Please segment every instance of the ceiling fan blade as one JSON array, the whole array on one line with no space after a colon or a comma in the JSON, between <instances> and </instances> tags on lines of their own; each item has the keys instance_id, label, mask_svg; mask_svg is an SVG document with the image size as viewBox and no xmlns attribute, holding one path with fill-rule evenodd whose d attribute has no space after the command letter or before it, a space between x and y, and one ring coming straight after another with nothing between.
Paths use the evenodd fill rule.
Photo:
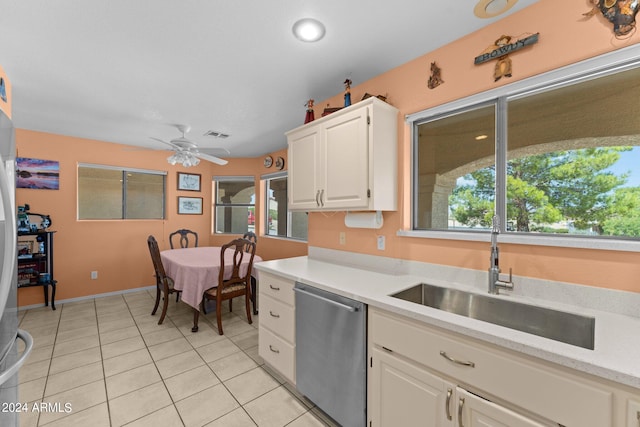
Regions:
<instances>
[{"instance_id":1,"label":"ceiling fan blade","mask_svg":"<svg viewBox=\"0 0 640 427\"><path fill-rule=\"evenodd\" d=\"M217 157L199 152L193 152L193 154L197 157L219 165L225 165L229 162L228 161Z\"/></svg>"},{"instance_id":2,"label":"ceiling fan blade","mask_svg":"<svg viewBox=\"0 0 640 427\"><path fill-rule=\"evenodd\" d=\"M199 146L198 151L205 154L215 155L221 153L219 152L223 152L227 155L231 155L230 150L227 149L222 147L216 147L206 148L200 147Z\"/></svg>"},{"instance_id":3,"label":"ceiling fan blade","mask_svg":"<svg viewBox=\"0 0 640 427\"><path fill-rule=\"evenodd\" d=\"M165 141L158 138L153 137L149 137L154 140L170 146L171 147L176 150L181 150L182 148L170 142Z\"/></svg>"}]
</instances>

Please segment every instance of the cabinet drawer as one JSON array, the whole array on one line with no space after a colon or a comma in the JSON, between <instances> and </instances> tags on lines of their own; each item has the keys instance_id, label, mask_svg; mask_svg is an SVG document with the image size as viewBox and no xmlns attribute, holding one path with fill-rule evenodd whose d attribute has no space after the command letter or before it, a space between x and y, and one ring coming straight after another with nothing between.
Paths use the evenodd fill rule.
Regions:
<instances>
[{"instance_id":1,"label":"cabinet drawer","mask_svg":"<svg viewBox=\"0 0 640 427\"><path fill-rule=\"evenodd\" d=\"M277 336L267 329L260 325L259 330L259 354L264 360L268 364L274 368L290 382L295 385L295 347Z\"/></svg>"},{"instance_id":2,"label":"cabinet drawer","mask_svg":"<svg viewBox=\"0 0 640 427\"><path fill-rule=\"evenodd\" d=\"M386 348L451 377L472 387L477 388L563 425L609 427L612 422L612 393L601 389L595 385L545 365L519 358L512 354L477 343L464 343L453 334L412 320L370 309L369 336L373 344ZM472 362L474 366L465 366L446 359L441 353L460 362Z\"/></svg>"},{"instance_id":3,"label":"cabinet drawer","mask_svg":"<svg viewBox=\"0 0 640 427\"><path fill-rule=\"evenodd\" d=\"M260 297L266 295L277 300L289 305L294 306L295 300L293 289L294 285L294 282L272 274L261 271L259 277L259 287Z\"/></svg>"},{"instance_id":4,"label":"cabinet drawer","mask_svg":"<svg viewBox=\"0 0 640 427\"><path fill-rule=\"evenodd\" d=\"M261 325L267 328L272 332L278 335L290 343L294 343L295 337L295 309L266 295L260 300L261 306L260 317Z\"/></svg>"}]
</instances>

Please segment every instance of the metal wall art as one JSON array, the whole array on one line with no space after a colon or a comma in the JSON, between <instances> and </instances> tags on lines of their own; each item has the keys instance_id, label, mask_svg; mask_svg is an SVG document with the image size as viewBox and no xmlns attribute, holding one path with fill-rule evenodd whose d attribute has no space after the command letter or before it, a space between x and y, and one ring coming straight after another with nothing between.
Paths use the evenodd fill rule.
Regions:
<instances>
[{"instance_id":1,"label":"metal wall art","mask_svg":"<svg viewBox=\"0 0 640 427\"><path fill-rule=\"evenodd\" d=\"M432 62L430 66L430 72L431 72L427 85L429 89L433 89L443 83L444 83L444 81L441 76L441 69L437 66L435 62Z\"/></svg>"},{"instance_id":2,"label":"metal wall art","mask_svg":"<svg viewBox=\"0 0 640 427\"><path fill-rule=\"evenodd\" d=\"M591 17L601 11L604 17L612 23L614 27L614 33L616 37L624 36L632 32L635 28L635 18L640 8L640 0L590 0L594 7L588 12L582 15L587 17Z\"/></svg>"},{"instance_id":3,"label":"metal wall art","mask_svg":"<svg viewBox=\"0 0 640 427\"><path fill-rule=\"evenodd\" d=\"M480 55L476 57L474 61L475 65L479 65L492 60L497 60L494 70L494 81L497 81L503 77L512 77L512 65L511 60L508 55L525 47L533 44L538 43L539 33L537 33L512 42L512 37L507 35L502 35Z\"/></svg>"}]
</instances>

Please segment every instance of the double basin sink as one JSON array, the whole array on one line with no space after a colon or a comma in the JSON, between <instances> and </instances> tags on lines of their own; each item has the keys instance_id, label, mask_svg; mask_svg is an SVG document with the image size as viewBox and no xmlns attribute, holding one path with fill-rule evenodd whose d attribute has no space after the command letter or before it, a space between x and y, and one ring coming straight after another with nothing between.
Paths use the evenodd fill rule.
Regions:
<instances>
[{"instance_id":1,"label":"double basin sink","mask_svg":"<svg viewBox=\"0 0 640 427\"><path fill-rule=\"evenodd\" d=\"M463 316L483 321L550 339L592 350L594 350L595 318L557 310L492 297L479 294L422 283L391 295L393 297Z\"/></svg>"}]
</instances>

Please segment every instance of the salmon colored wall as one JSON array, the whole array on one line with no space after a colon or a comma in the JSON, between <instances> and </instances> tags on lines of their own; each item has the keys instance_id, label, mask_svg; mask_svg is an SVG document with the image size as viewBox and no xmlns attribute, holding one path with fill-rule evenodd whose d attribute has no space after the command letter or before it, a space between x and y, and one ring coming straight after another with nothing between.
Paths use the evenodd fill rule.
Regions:
<instances>
[{"instance_id":1,"label":"salmon colored wall","mask_svg":"<svg viewBox=\"0 0 640 427\"><path fill-rule=\"evenodd\" d=\"M12 95L11 97L12 91L11 84L5 73L4 69L0 65L0 78L4 79L6 96L7 99L6 102L0 99L0 111L4 112L5 115L9 118L11 118L12 106Z\"/></svg>"},{"instance_id":2,"label":"salmon colored wall","mask_svg":"<svg viewBox=\"0 0 640 427\"><path fill-rule=\"evenodd\" d=\"M151 234L155 236L161 249L169 248L168 233L180 228L188 228L198 232L201 246L224 244L236 236L212 235L211 209L212 203L212 176L229 175L255 175L257 180L263 172L262 158L248 159L229 159L229 164L224 167L205 162L196 167L187 168L167 164L167 151L132 150L124 145L18 129L16 133L18 156L54 160L60 162L60 190L17 189L16 198L17 205L30 204L31 211L50 215L52 220L51 230L55 230L54 241L54 271L58 284L56 300L67 299L154 285L153 270L146 244L147 237ZM98 164L143 169L167 171L166 220L77 221L77 163ZM285 241L260 236L257 253L265 259L302 255L307 253L307 243ZM203 215L177 215L177 196L203 197ZM201 174L202 192L177 191L177 171ZM18 301L20 306L43 303L42 287L19 289ZM98 271L98 280L90 280L90 271ZM286 150L275 155L286 156ZM262 221L257 210L256 221Z\"/></svg>"},{"instance_id":3,"label":"salmon colored wall","mask_svg":"<svg viewBox=\"0 0 640 427\"><path fill-rule=\"evenodd\" d=\"M637 32L624 41L613 37L612 25L599 14L587 20L581 15L593 7L588 0L540 0L539 2L470 35L351 88L352 99L355 103L365 93L388 95L388 101L399 109L399 211L384 213L384 227L379 230L347 229L344 224L344 213L329 214L313 213L309 215L309 245L320 247L483 270L488 268L489 249L485 243L402 237L396 236L397 230L410 229L411 153L410 127L403 122L406 115L485 91L640 42L640 36ZM640 292L640 253L501 244L501 264L505 270L512 266L515 275ZM540 32L539 42L512 54L513 77L493 82L494 61L476 66L473 60L504 33L517 39ZM426 88L430 70L430 63L435 61L441 69L444 84L432 90ZM326 105L339 106L343 105L343 94L316 103L317 118ZM380 252L376 247L376 235L385 235L386 249ZM346 232L346 245L339 245L339 232Z\"/></svg>"}]
</instances>

